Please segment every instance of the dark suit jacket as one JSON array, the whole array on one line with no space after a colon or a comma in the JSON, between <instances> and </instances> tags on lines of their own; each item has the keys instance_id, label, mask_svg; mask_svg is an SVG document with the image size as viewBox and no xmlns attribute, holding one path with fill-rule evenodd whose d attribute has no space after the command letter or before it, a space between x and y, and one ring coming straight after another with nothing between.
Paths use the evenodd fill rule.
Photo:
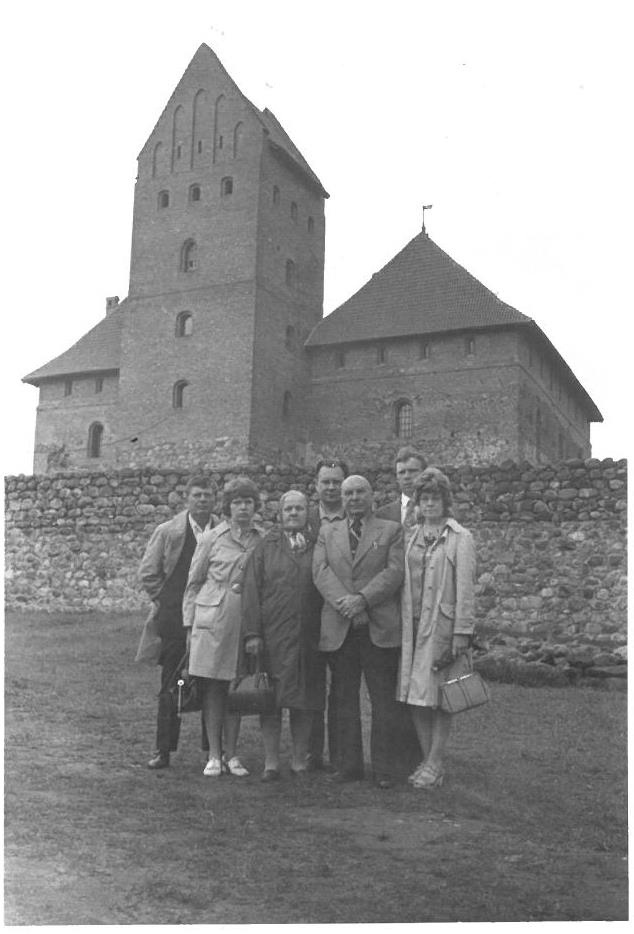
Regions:
<instances>
[{"instance_id":1,"label":"dark suit jacket","mask_svg":"<svg viewBox=\"0 0 634 934\"><path fill-rule=\"evenodd\" d=\"M364 522L361 538L354 559L351 554L347 521L322 525L313 556L313 575L316 586L324 598L321 620L321 637L319 647L321 651L336 651L342 644L352 623L335 609L335 601L342 596L358 593L363 594L368 606L370 640L379 647L396 647L401 645L401 629L399 617L399 593L404 575L404 556L403 533L399 524L371 515Z\"/></svg>"},{"instance_id":2,"label":"dark suit jacket","mask_svg":"<svg viewBox=\"0 0 634 934\"><path fill-rule=\"evenodd\" d=\"M378 518L382 518L401 523L401 498L400 497L396 500L391 502L377 509L374 515Z\"/></svg>"}]
</instances>

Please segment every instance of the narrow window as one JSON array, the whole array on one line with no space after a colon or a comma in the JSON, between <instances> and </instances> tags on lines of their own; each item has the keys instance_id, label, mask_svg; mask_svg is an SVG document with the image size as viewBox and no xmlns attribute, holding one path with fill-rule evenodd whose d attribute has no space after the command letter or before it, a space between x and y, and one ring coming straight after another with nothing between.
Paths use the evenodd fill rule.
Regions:
<instances>
[{"instance_id":1,"label":"narrow window","mask_svg":"<svg viewBox=\"0 0 634 934\"><path fill-rule=\"evenodd\" d=\"M182 380L175 383L173 389L173 399L172 403L174 409L183 409L186 405L188 394L188 382L183 380Z\"/></svg>"},{"instance_id":2,"label":"narrow window","mask_svg":"<svg viewBox=\"0 0 634 934\"><path fill-rule=\"evenodd\" d=\"M292 397L290 391L286 390L284 393L282 407L282 413L283 417L287 417L290 415L292 402Z\"/></svg>"},{"instance_id":3,"label":"narrow window","mask_svg":"<svg viewBox=\"0 0 634 934\"><path fill-rule=\"evenodd\" d=\"M298 212L297 205L295 202L291 202L290 211L290 215L293 222L297 222L297 218Z\"/></svg>"},{"instance_id":4,"label":"narrow window","mask_svg":"<svg viewBox=\"0 0 634 934\"><path fill-rule=\"evenodd\" d=\"M285 348L289 350L293 350L295 345L295 330L293 326L286 326L285 344Z\"/></svg>"},{"instance_id":5,"label":"narrow window","mask_svg":"<svg viewBox=\"0 0 634 934\"><path fill-rule=\"evenodd\" d=\"M307 227L309 235L314 233L314 218L311 216L309 216L307 222Z\"/></svg>"},{"instance_id":6,"label":"narrow window","mask_svg":"<svg viewBox=\"0 0 634 934\"><path fill-rule=\"evenodd\" d=\"M193 331L193 318L190 312L186 311L178 313L176 320L176 328L175 333L177 337L181 337L190 336Z\"/></svg>"},{"instance_id":7,"label":"narrow window","mask_svg":"<svg viewBox=\"0 0 634 934\"><path fill-rule=\"evenodd\" d=\"M341 350L337 350L335 354L335 366L338 368L344 368L346 363L345 351Z\"/></svg>"},{"instance_id":8,"label":"narrow window","mask_svg":"<svg viewBox=\"0 0 634 934\"><path fill-rule=\"evenodd\" d=\"M201 200L201 188L199 184L194 184L190 186L189 193L189 198L190 202L197 202Z\"/></svg>"},{"instance_id":9,"label":"narrow window","mask_svg":"<svg viewBox=\"0 0 634 934\"><path fill-rule=\"evenodd\" d=\"M387 361L387 348L383 345L379 345L376 349L376 362L379 364L385 364Z\"/></svg>"},{"instance_id":10,"label":"narrow window","mask_svg":"<svg viewBox=\"0 0 634 934\"><path fill-rule=\"evenodd\" d=\"M396 434L399 439L406 440L411 439L413 428L413 408L410 402L404 401L399 403L396 408Z\"/></svg>"},{"instance_id":11,"label":"narrow window","mask_svg":"<svg viewBox=\"0 0 634 934\"><path fill-rule=\"evenodd\" d=\"M197 147L197 151L199 154L202 153L202 140L198 140Z\"/></svg>"},{"instance_id":12,"label":"narrow window","mask_svg":"<svg viewBox=\"0 0 634 934\"><path fill-rule=\"evenodd\" d=\"M103 390L103 384L104 382L103 377L96 377L95 382L95 393L101 393Z\"/></svg>"},{"instance_id":13,"label":"narrow window","mask_svg":"<svg viewBox=\"0 0 634 934\"><path fill-rule=\"evenodd\" d=\"M426 360L430 358L431 352L431 345L429 341L422 340L419 345L419 358Z\"/></svg>"},{"instance_id":14,"label":"narrow window","mask_svg":"<svg viewBox=\"0 0 634 934\"><path fill-rule=\"evenodd\" d=\"M224 198L231 196L233 193L233 177L224 177L221 182L221 196Z\"/></svg>"},{"instance_id":15,"label":"narrow window","mask_svg":"<svg viewBox=\"0 0 634 934\"><path fill-rule=\"evenodd\" d=\"M295 285L296 278L296 274L295 263L290 259L286 260L285 275L285 281L286 285L291 286Z\"/></svg>"},{"instance_id":16,"label":"narrow window","mask_svg":"<svg viewBox=\"0 0 634 934\"><path fill-rule=\"evenodd\" d=\"M234 128L233 141L233 157L238 158L240 154L242 146L243 125L240 121Z\"/></svg>"},{"instance_id":17,"label":"narrow window","mask_svg":"<svg viewBox=\"0 0 634 934\"><path fill-rule=\"evenodd\" d=\"M64 396L69 396L72 394L73 386L73 382L71 378L66 378L64 385Z\"/></svg>"},{"instance_id":18,"label":"narrow window","mask_svg":"<svg viewBox=\"0 0 634 934\"><path fill-rule=\"evenodd\" d=\"M280 199L280 191L277 185L276 184L273 188L272 199L274 205L279 205Z\"/></svg>"},{"instance_id":19,"label":"narrow window","mask_svg":"<svg viewBox=\"0 0 634 934\"><path fill-rule=\"evenodd\" d=\"M164 190L159 192L158 199L158 205L159 209L167 208L169 205L170 196L168 191Z\"/></svg>"},{"instance_id":20,"label":"narrow window","mask_svg":"<svg viewBox=\"0 0 634 934\"><path fill-rule=\"evenodd\" d=\"M88 435L88 439L87 456L91 458L99 458L101 454L101 450L103 431L103 426L100 422L95 422L90 425Z\"/></svg>"},{"instance_id":21,"label":"narrow window","mask_svg":"<svg viewBox=\"0 0 634 934\"><path fill-rule=\"evenodd\" d=\"M178 143L176 151L176 159L180 159L182 155L182 145Z\"/></svg>"},{"instance_id":22,"label":"narrow window","mask_svg":"<svg viewBox=\"0 0 634 934\"><path fill-rule=\"evenodd\" d=\"M471 356L475 354L475 340L472 336L468 336L465 340L465 351L466 355Z\"/></svg>"},{"instance_id":23,"label":"narrow window","mask_svg":"<svg viewBox=\"0 0 634 934\"><path fill-rule=\"evenodd\" d=\"M223 136L221 135L219 135L218 140L218 149L222 149L223 147Z\"/></svg>"},{"instance_id":24,"label":"narrow window","mask_svg":"<svg viewBox=\"0 0 634 934\"><path fill-rule=\"evenodd\" d=\"M188 273L194 271L197 267L197 248L194 240L191 239L184 242L181 252L181 271Z\"/></svg>"}]
</instances>

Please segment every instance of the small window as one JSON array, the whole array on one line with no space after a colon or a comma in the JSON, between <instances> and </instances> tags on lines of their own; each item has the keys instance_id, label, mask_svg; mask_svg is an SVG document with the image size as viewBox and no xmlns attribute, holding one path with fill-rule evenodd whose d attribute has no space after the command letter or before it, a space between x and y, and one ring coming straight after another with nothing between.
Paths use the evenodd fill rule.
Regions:
<instances>
[{"instance_id":1,"label":"small window","mask_svg":"<svg viewBox=\"0 0 634 934\"><path fill-rule=\"evenodd\" d=\"M286 349L293 350L295 346L295 331L294 327L290 325L286 327L285 344Z\"/></svg>"},{"instance_id":2,"label":"small window","mask_svg":"<svg viewBox=\"0 0 634 934\"><path fill-rule=\"evenodd\" d=\"M91 458L99 458L101 454L102 439L103 433L103 425L98 422L90 424L88 435L88 442L87 455Z\"/></svg>"},{"instance_id":3,"label":"small window","mask_svg":"<svg viewBox=\"0 0 634 934\"><path fill-rule=\"evenodd\" d=\"M176 159L180 159L182 155L182 145L178 143L176 151Z\"/></svg>"},{"instance_id":4,"label":"small window","mask_svg":"<svg viewBox=\"0 0 634 934\"><path fill-rule=\"evenodd\" d=\"M290 211L290 215L293 222L297 221L298 212L297 205L295 202L291 202Z\"/></svg>"},{"instance_id":5,"label":"small window","mask_svg":"<svg viewBox=\"0 0 634 934\"><path fill-rule=\"evenodd\" d=\"M284 392L282 407L282 413L283 417L287 417L291 414L292 400L292 396L289 390Z\"/></svg>"},{"instance_id":6,"label":"small window","mask_svg":"<svg viewBox=\"0 0 634 934\"><path fill-rule=\"evenodd\" d=\"M399 403L396 408L396 434L399 439L404 440L411 439L413 430L413 408L410 402L404 401Z\"/></svg>"},{"instance_id":7,"label":"small window","mask_svg":"<svg viewBox=\"0 0 634 934\"><path fill-rule=\"evenodd\" d=\"M465 340L465 352L467 356L471 356L475 354L475 340L472 336L468 336Z\"/></svg>"},{"instance_id":8,"label":"small window","mask_svg":"<svg viewBox=\"0 0 634 934\"><path fill-rule=\"evenodd\" d=\"M221 196L224 198L231 196L233 193L233 177L224 177L221 182Z\"/></svg>"},{"instance_id":9,"label":"small window","mask_svg":"<svg viewBox=\"0 0 634 934\"><path fill-rule=\"evenodd\" d=\"M419 343L419 358L426 360L430 358L431 354L431 342L424 340Z\"/></svg>"},{"instance_id":10,"label":"small window","mask_svg":"<svg viewBox=\"0 0 634 934\"><path fill-rule=\"evenodd\" d=\"M64 396L66 397L71 395L73 390L73 382L71 378L67 378L64 383Z\"/></svg>"},{"instance_id":11,"label":"small window","mask_svg":"<svg viewBox=\"0 0 634 934\"><path fill-rule=\"evenodd\" d=\"M190 239L184 243L181 252L181 271L188 273L193 272L197 267L197 247L195 241Z\"/></svg>"},{"instance_id":12,"label":"small window","mask_svg":"<svg viewBox=\"0 0 634 934\"><path fill-rule=\"evenodd\" d=\"M296 281L296 270L294 261L290 259L286 260L285 275L285 281L286 285L290 286L294 286Z\"/></svg>"},{"instance_id":13,"label":"small window","mask_svg":"<svg viewBox=\"0 0 634 934\"><path fill-rule=\"evenodd\" d=\"M346 364L346 358L344 350L338 350L335 354L335 364L336 368L344 368Z\"/></svg>"},{"instance_id":14,"label":"small window","mask_svg":"<svg viewBox=\"0 0 634 934\"><path fill-rule=\"evenodd\" d=\"M185 311L178 314L176 321L176 330L175 332L177 337L181 337L190 336L193 331L193 318L190 312Z\"/></svg>"},{"instance_id":15,"label":"small window","mask_svg":"<svg viewBox=\"0 0 634 934\"><path fill-rule=\"evenodd\" d=\"M164 190L159 192L158 199L158 205L159 209L168 208L170 199L169 192Z\"/></svg>"},{"instance_id":16,"label":"small window","mask_svg":"<svg viewBox=\"0 0 634 934\"><path fill-rule=\"evenodd\" d=\"M190 202L197 202L201 200L201 188L199 184L193 184L189 190L189 198Z\"/></svg>"},{"instance_id":17,"label":"small window","mask_svg":"<svg viewBox=\"0 0 634 934\"><path fill-rule=\"evenodd\" d=\"M379 345L376 349L376 362L379 364L386 364L388 355L387 353L387 349L385 345Z\"/></svg>"},{"instance_id":18,"label":"small window","mask_svg":"<svg viewBox=\"0 0 634 934\"><path fill-rule=\"evenodd\" d=\"M175 383L173 389L173 399L172 403L174 409L182 409L186 406L188 399L188 387L189 385L187 381L182 380Z\"/></svg>"},{"instance_id":19,"label":"small window","mask_svg":"<svg viewBox=\"0 0 634 934\"><path fill-rule=\"evenodd\" d=\"M97 377L95 380L95 393L101 393L103 390L103 385L104 381L103 377Z\"/></svg>"},{"instance_id":20,"label":"small window","mask_svg":"<svg viewBox=\"0 0 634 934\"><path fill-rule=\"evenodd\" d=\"M198 154L202 153L202 147L203 149L202 140L198 140L197 145L197 150Z\"/></svg>"},{"instance_id":21,"label":"small window","mask_svg":"<svg viewBox=\"0 0 634 934\"><path fill-rule=\"evenodd\" d=\"M222 149L224 140L222 135L219 135L218 140L218 149Z\"/></svg>"},{"instance_id":22,"label":"small window","mask_svg":"<svg viewBox=\"0 0 634 934\"><path fill-rule=\"evenodd\" d=\"M243 126L242 122L238 122L234 128L233 141L233 157L237 158L241 155L243 132Z\"/></svg>"},{"instance_id":23,"label":"small window","mask_svg":"<svg viewBox=\"0 0 634 934\"><path fill-rule=\"evenodd\" d=\"M280 199L280 192L279 187L275 185L273 188L272 197L272 201L274 205L279 205Z\"/></svg>"},{"instance_id":24,"label":"small window","mask_svg":"<svg viewBox=\"0 0 634 934\"><path fill-rule=\"evenodd\" d=\"M314 233L314 218L311 216L309 216L307 222L307 227L309 235Z\"/></svg>"}]
</instances>

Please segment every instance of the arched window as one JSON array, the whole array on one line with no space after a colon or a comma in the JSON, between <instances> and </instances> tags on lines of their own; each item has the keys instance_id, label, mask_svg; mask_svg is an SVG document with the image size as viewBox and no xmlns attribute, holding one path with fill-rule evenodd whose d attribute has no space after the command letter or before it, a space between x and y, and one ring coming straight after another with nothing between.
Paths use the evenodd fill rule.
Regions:
<instances>
[{"instance_id":1,"label":"arched window","mask_svg":"<svg viewBox=\"0 0 634 934\"><path fill-rule=\"evenodd\" d=\"M159 163L162 153L163 146L161 142L158 142L155 146L153 151L152 162L152 178L156 177L159 167Z\"/></svg>"},{"instance_id":2,"label":"arched window","mask_svg":"<svg viewBox=\"0 0 634 934\"><path fill-rule=\"evenodd\" d=\"M286 285L291 286L295 286L296 276L296 269L294 261L291 259L286 260L285 273L285 281Z\"/></svg>"},{"instance_id":3,"label":"arched window","mask_svg":"<svg viewBox=\"0 0 634 934\"><path fill-rule=\"evenodd\" d=\"M295 345L295 331L294 327L290 325L286 327L285 344L286 349L293 350Z\"/></svg>"},{"instance_id":4,"label":"arched window","mask_svg":"<svg viewBox=\"0 0 634 934\"><path fill-rule=\"evenodd\" d=\"M199 184L192 184L189 189L189 198L190 202L197 202L201 200L201 188Z\"/></svg>"},{"instance_id":5,"label":"arched window","mask_svg":"<svg viewBox=\"0 0 634 934\"><path fill-rule=\"evenodd\" d=\"M181 250L181 260L180 267L182 272L193 272L197 267L197 247L194 239L190 239L185 242Z\"/></svg>"},{"instance_id":6,"label":"arched window","mask_svg":"<svg viewBox=\"0 0 634 934\"><path fill-rule=\"evenodd\" d=\"M96 377L95 382L95 393L101 393L103 390L104 378L102 377Z\"/></svg>"},{"instance_id":7,"label":"arched window","mask_svg":"<svg viewBox=\"0 0 634 934\"><path fill-rule=\"evenodd\" d=\"M429 359L431 354L431 343L426 340L422 340L419 345L419 359Z\"/></svg>"},{"instance_id":8,"label":"arched window","mask_svg":"<svg viewBox=\"0 0 634 934\"><path fill-rule=\"evenodd\" d=\"M174 409L183 409L186 405L188 401L188 382L184 380L180 380L174 384L173 391L173 398L172 403Z\"/></svg>"},{"instance_id":9,"label":"arched window","mask_svg":"<svg viewBox=\"0 0 634 934\"><path fill-rule=\"evenodd\" d=\"M282 413L283 417L288 417L291 412L292 400L292 396L289 390L284 392L282 407Z\"/></svg>"},{"instance_id":10,"label":"arched window","mask_svg":"<svg viewBox=\"0 0 634 934\"><path fill-rule=\"evenodd\" d=\"M159 192L158 199L158 208L161 209L169 207L169 202L170 198L169 193L166 189Z\"/></svg>"},{"instance_id":11,"label":"arched window","mask_svg":"<svg viewBox=\"0 0 634 934\"><path fill-rule=\"evenodd\" d=\"M465 339L465 352L467 356L471 356L475 354L475 340L473 336L469 335Z\"/></svg>"},{"instance_id":12,"label":"arched window","mask_svg":"<svg viewBox=\"0 0 634 934\"><path fill-rule=\"evenodd\" d=\"M273 188L272 196L272 200L274 205L278 205L280 201L280 192L279 188L276 184Z\"/></svg>"},{"instance_id":13,"label":"arched window","mask_svg":"<svg viewBox=\"0 0 634 934\"><path fill-rule=\"evenodd\" d=\"M376 362L379 364L386 364L388 355L387 352L387 347L381 344L376 347Z\"/></svg>"},{"instance_id":14,"label":"arched window","mask_svg":"<svg viewBox=\"0 0 634 934\"><path fill-rule=\"evenodd\" d=\"M413 409L412 404L408 401L402 401L397 404L395 412L396 416L396 434L399 439L404 440L411 439L413 431Z\"/></svg>"},{"instance_id":15,"label":"arched window","mask_svg":"<svg viewBox=\"0 0 634 934\"><path fill-rule=\"evenodd\" d=\"M314 230L314 218L311 216L309 216L307 222L307 226L308 232L309 234L313 234Z\"/></svg>"},{"instance_id":16,"label":"arched window","mask_svg":"<svg viewBox=\"0 0 634 934\"><path fill-rule=\"evenodd\" d=\"M225 198L231 196L233 193L233 177L224 177L221 182L221 197Z\"/></svg>"},{"instance_id":17,"label":"arched window","mask_svg":"<svg viewBox=\"0 0 634 934\"><path fill-rule=\"evenodd\" d=\"M335 366L338 368L344 368L346 363L346 358L344 350L339 350L335 352Z\"/></svg>"},{"instance_id":18,"label":"arched window","mask_svg":"<svg viewBox=\"0 0 634 934\"><path fill-rule=\"evenodd\" d=\"M191 336L193 329L193 318L190 312L186 311L178 313L176 320L176 328L175 333L177 337Z\"/></svg>"},{"instance_id":19,"label":"arched window","mask_svg":"<svg viewBox=\"0 0 634 934\"><path fill-rule=\"evenodd\" d=\"M88 440L87 455L91 458L99 458L101 455L101 450L103 431L103 426L100 422L95 422L90 425L88 435Z\"/></svg>"},{"instance_id":20,"label":"arched window","mask_svg":"<svg viewBox=\"0 0 634 934\"><path fill-rule=\"evenodd\" d=\"M71 396L73 389L73 383L72 378L66 378L64 384L64 396Z\"/></svg>"},{"instance_id":21,"label":"arched window","mask_svg":"<svg viewBox=\"0 0 634 934\"><path fill-rule=\"evenodd\" d=\"M297 221L298 211L297 204L293 201L291 204L290 209L290 213L291 219L295 222Z\"/></svg>"},{"instance_id":22,"label":"arched window","mask_svg":"<svg viewBox=\"0 0 634 934\"><path fill-rule=\"evenodd\" d=\"M242 122L238 122L234 128L233 141L233 157L236 158L240 155L240 152L242 144L243 126Z\"/></svg>"}]
</instances>

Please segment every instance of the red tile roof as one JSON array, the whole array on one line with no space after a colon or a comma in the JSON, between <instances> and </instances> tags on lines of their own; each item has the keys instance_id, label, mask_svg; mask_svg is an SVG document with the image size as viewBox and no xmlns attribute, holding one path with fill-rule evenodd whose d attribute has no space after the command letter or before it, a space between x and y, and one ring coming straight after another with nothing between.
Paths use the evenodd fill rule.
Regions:
<instances>
[{"instance_id":1,"label":"red tile roof","mask_svg":"<svg viewBox=\"0 0 634 934\"><path fill-rule=\"evenodd\" d=\"M120 358L120 343L124 301L121 304L67 350L43 366L24 377L22 381L37 386L44 379L75 374L110 371L118 371Z\"/></svg>"}]
</instances>

